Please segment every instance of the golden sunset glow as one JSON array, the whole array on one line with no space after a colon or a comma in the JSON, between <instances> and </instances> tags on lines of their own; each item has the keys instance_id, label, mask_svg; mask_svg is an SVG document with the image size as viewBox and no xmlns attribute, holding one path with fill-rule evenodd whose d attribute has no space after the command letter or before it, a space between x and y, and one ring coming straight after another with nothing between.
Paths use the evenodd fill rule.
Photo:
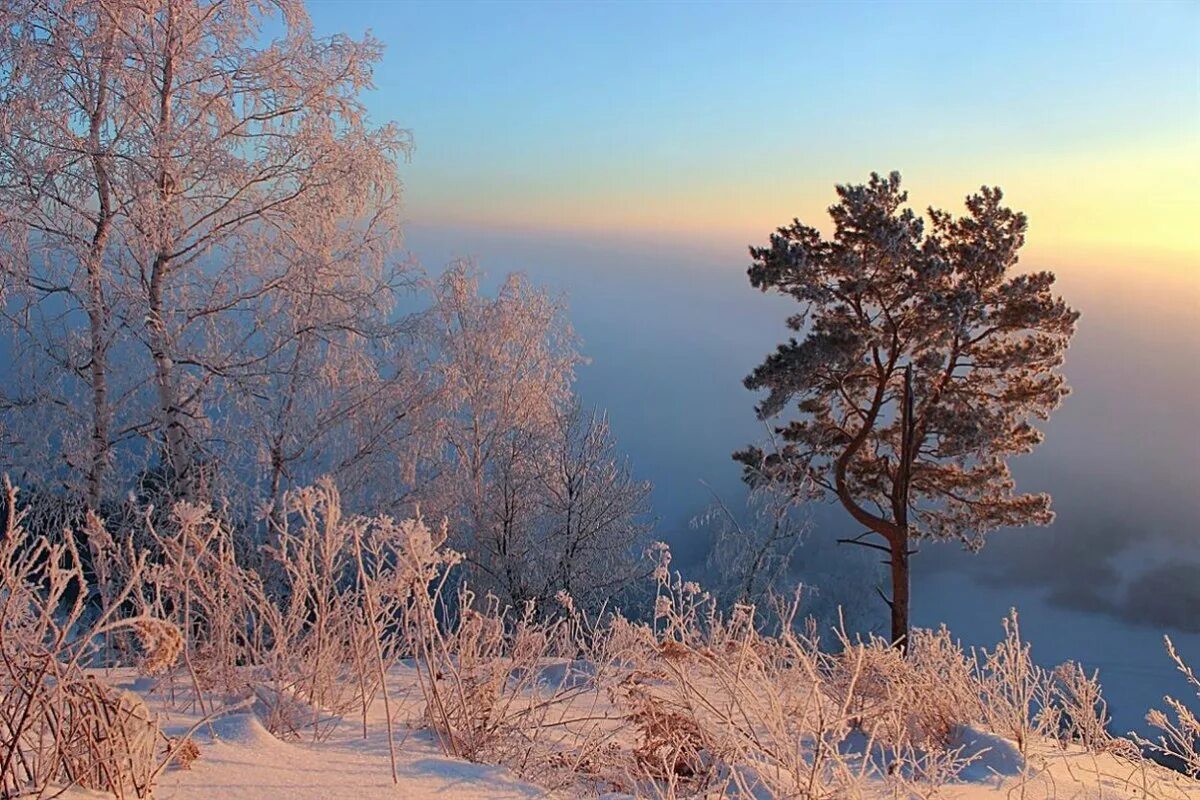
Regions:
<instances>
[{"instance_id":1,"label":"golden sunset glow","mask_svg":"<svg viewBox=\"0 0 1200 800\"><path fill-rule=\"evenodd\" d=\"M911 197L917 202L958 211L964 195L984 184L1001 186L1012 205L1031 218L1025 261L1091 265L1098 270L1151 270L1177 273L1179 278L1200 280L1200 141L1190 135L1173 138L1076 152L1029 157L999 156L985 165L931 165L925 169L883 164L877 170L902 169ZM827 224L825 209L833 200L832 183L864 179L863 169L822 167L817 178L804 165L781 162L771 174L750 172L733 175L684 175L678 180L655 182L631 172L591 184L573 182L570 194L548 187L517 196L501 206L484 197L451 207L427 206L428 220L440 223L471 223L502 229L668 236L677 235L701 241L761 241L775 227L797 217L820 228Z\"/></svg>"}]
</instances>

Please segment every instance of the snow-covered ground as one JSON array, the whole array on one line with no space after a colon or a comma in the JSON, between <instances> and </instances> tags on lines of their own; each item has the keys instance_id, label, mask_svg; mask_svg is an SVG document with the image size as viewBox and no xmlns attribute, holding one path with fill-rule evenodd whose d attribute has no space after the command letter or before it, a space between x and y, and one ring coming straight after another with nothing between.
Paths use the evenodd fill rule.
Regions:
<instances>
[{"instance_id":1,"label":"snow-covered ground","mask_svg":"<svg viewBox=\"0 0 1200 800\"><path fill-rule=\"evenodd\" d=\"M423 721L423 704L413 669L400 666L389 675L389 695L393 704L397 783L393 783L385 720L380 701L373 705L365 721L360 718L343 718L322 741L284 741L269 732L252 707L243 703L196 726L194 736L200 756L186 769L170 765L158 779L154 796L160 800L263 800L270 797L303 800L370 800L374 798L441 798L459 800L553 797L602 797L613 800L633 795L610 792L592 782L553 791L517 777L508 769L446 757ZM876 796L938 798L950 800L1027 800L1085 798L1188 800L1200 797L1200 783L1154 766L1136 765L1110 754L1093 754L1076 747L1066 750L1051 741L1036 741L1025 758L1011 741L973 727L958 731L954 744L976 759L954 779L899 793L879 780L866 785ZM199 713L179 709L181 694L171 703L168 692L131 672L123 671L100 677L144 696L167 736L180 736L201 721ZM634 737L614 705L588 700L591 714L610 717L620 739ZM841 747L851 751L860 744L851 736ZM97 797L92 793L79 792L71 797Z\"/></svg>"},{"instance_id":2,"label":"snow-covered ground","mask_svg":"<svg viewBox=\"0 0 1200 800\"><path fill-rule=\"evenodd\" d=\"M396 732L397 783L393 784L385 720L381 703L375 703L367 717L365 737L362 718L342 720L324 741L285 741L270 733L252 707L235 709L203 723L200 714L173 708L165 692L153 690L152 682L125 671L108 676L113 683L141 694L157 717L167 736L180 736L198 724L192 737L201 755L186 769L170 765L157 782L154 796L160 800L259 800L282 797L291 800L372 800L376 798L453 798L457 800L502 800L548 796L544 790L515 778L507 769L444 757L433 736L417 722L421 703L411 700L415 689L412 671L399 668L393 674L392 698L399 707L400 723Z\"/></svg>"},{"instance_id":3,"label":"snow-covered ground","mask_svg":"<svg viewBox=\"0 0 1200 800\"><path fill-rule=\"evenodd\" d=\"M163 800L198 800L217 797L232 800L260 800L264 798L293 798L297 800L370 800L374 798L421 797L478 800L542 797L547 793L514 778L506 769L445 758L428 736L420 733L409 735L397 750L398 785L392 782L386 736L381 727L369 733L365 739L348 730L339 731L331 740L317 744L280 741L270 734L252 713L239 713L202 728L196 739L202 756L187 770L168 770L154 795Z\"/></svg>"}]
</instances>

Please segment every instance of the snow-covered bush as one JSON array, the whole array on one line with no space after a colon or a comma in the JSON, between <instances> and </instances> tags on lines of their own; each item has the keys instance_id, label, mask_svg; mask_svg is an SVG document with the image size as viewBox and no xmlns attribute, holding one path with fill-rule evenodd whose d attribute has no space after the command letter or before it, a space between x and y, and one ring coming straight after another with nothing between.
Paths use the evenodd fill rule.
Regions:
<instances>
[{"instance_id":1,"label":"snow-covered bush","mask_svg":"<svg viewBox=\"0 0 1200 800\"><path fill-rule=\"evenodd\" d=\"M1166 695L1163 702L1171 709L1174 719L1160 709L1153 709L1146 715L1147 723L1162 733L1155 741L1135 737L1136 742L1151 752L1177 763L1185 773L1194 778L1200 778L1200 717L1180 700ZM1164 637L1167 652L1179 671L1200 699L1200 680L1179 654L1170 638Z\"/></svg>"},{"instance_id":2,"label":"snow-covered bush","mask_svg":"<svg viewBox=\"0 0 1200 800\"><path fill-rule=\"evenodd\" d=\"M958 677L961 653L929 646L941 643L937 636L923 631L915 635L910 646L913 659L878 636L855 642L844 640L840 651L833 660L834 668L828 684L836 699L853 714L853 726L881 746L892 748L946 749L956 726L974 720L973 710L962 706L962 696L971 694L967 683L964 692L942 691L945 679Z\"/></svg>"},{"instance_id":3,"label":"snow-covered bush","mask_svg":"<svg viewBox=\"0 0 1200 800\"><path fill-rule=\"evenodd\" d=\"M1098 670L1089 674L1082 666L1075 662L1068 661L1055 668L1052 673L1052 703L1044 711L1044 726L1048 733L1056 731L1064 742L1076 742L1092 751L1099 752L1113 745L1115 739L1108 730L1109 720L1106 703L1102 695Z\"/></svg>"},{"instance_id":4,"label":"snow-covered bush","mask_svg":"<svg viewBox=\"0 0 1200 800\"><path fill-rule=\"evenodd\" d=\"M64 712L58 720L63 726L55 732L55 746L59 750L63 772L71 781L87 788L111 791L119 795L130 790L140 797L148 794L158 762L157 754L160 735L156 721L143 700L135 693L111 689L89 676L81 680L70 681L58 687L67 701L62 707Z\"/></svg>"},{"instance_id":5,"label":"snow-covered bush","mask_svg":"<svg viewBox=\"0 0 1200 800\"><path fill-rule=\"evenodd\" d=\"M109 637L127 632L139 638L145 659L165 666L179 654L179 632L167 621L146 615L120 618L120 610L143 576L144 558L133 558L125 583L107 586L98 609L88 607L89 585L73 531L68 530L52 542L46 535L31 536L23 526L15 489L5 478L0 535L0 795L13 797L50 786L75 784L121 796L147 797L153 776L160 766L157 723L138 696L109 688L87 670Z\"/></svg>"},{"instance_id":6,"label":"snow-covered bush","mask_svg":"<svg viewBox=\"0 0 1200 800\"><path fill-rule=\"evenodd\" d=\"M1031 737L1046 730L1049 724L1049 717L1041 712L1051 705L1051 675L1034 662L1031 655L1031 645L1021 638L1018 615L1014 609L1003 621L1004 637L992 650L983 650L977 660L977 673L982 703L983 720L990 729L1014 740L1024 753Z\"/></svg>"},{"instance_id":7,"label":"snow-covered bush","mask_svg":"<svg viewBox=\"0 0 1200 800\"><path fill-rule=\"evenodd\" d=\"M611 668L595 660L578 661L561 656L565 643L574 641L577 653L586 643L574 638L581 624L577 614L544 618L530 601L517 617L492 594L480 600L467 590L460 590L454 624L442 625L424 613L440 605L437 584L424 595L418 587L413 613L407 617L426 705L426 717L446 753L471 760L506 764L522 775L535 776L542 783L554 783L558 774L564 783L574 781L573 769L563 769L584 760L602 743L568 722L579 700L585 696L598 697Z\"/></svg>"},{"instance_id":8,"label":"snow-covered bush","mask_svg":"<svg viewBox=\"0 0 1200 800\"><path fill-rule=\"evenodd\" d=\"M384 672L405 652L406 641L393 624L411 596L416 564L440 556L422 523L343 515L338 489L328 480L284 495L285 512L273 517L269 543L257 548L251 561L237 531L209 507L178 501L166 521L155 524L147 513L144 523L154 560L132 598L144 613L171 620L183 634L181 666L161 681L174 695L179 679L188 684L187 702L211 713L213 694L252 695L268 729L276 735L319 739L328 734L342 717L357 710L363 713L384 688ZM111 572L128 571L128 565L115 558ZM142 670L154 674L154 663L142 661Z\"/></svg>"}]
</instances>

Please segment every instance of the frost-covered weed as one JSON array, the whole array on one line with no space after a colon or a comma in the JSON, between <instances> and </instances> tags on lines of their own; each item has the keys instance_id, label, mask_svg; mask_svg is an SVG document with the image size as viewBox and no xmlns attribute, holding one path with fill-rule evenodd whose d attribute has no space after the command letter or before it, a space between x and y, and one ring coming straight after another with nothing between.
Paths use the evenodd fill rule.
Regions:
<instances>
[{"instance_id":1,"label":"frost-covered weed","mask_svg":"<svg viewBox=\"0 0 1200 800\"><path fill-rule=\"evenodd\" d=\"M1031 656L1031 645L1022 639L1017 612L1013 610L1002 622L1005 636L992 650L982 650L976 660L977 676L982 703L982 720L992 730L1014 740L1024 754L1032 736L1046 732L1049 725L1049 717L1041 712L1051 706L1052 681L1049 673L1034 662Z\"/></svg>"},{"instance_id":2,"label":"frost-covered weed","mask_svg":"<svg viewBox=\"0 0 1200 800\"><path fill-rule=\"evenodd\" d=\"M1174 720L1160 709L1153 709L1148 712L1146 719L1149 724L1162 733L1154 741L1135 737L1138 744L1158 755L1177 762L1188 775L1194 778L1200 778L1200 719L1195 712L1181 701L1171 696L1165 696L1164 701L1174 715ZM1179 654L1170 638L1164 637L1167 653L1196 695L1200 699L1200 680Z\"/></svg>"},{"instance_id":3,"label":"frost-covered weed","mask_svg":"<svg viewBox=\"0 0 1200 800\"><path fill-rule=\"evenodd\" d=\"M1099 752L1114 746L1116 741L1108 729L1110 721L1101 689L1098 670L1090 674L1078 663L1069 661L1056 667L1052 673L1052 703L1044 710L1046 731L1051 734L1056 728L1060 739L1066 742L1077 742L1089 750Z\"/></svg>"},{"instance_id":4,"label":"frost-covered weed","mask_svg":"<svg viewBox=\"0 0 1200 800\"><path fill-rule=\"evenodd\" d=\"M112 689L88 672L109 637L132 631L142 638L146 661L163 670L179 655L179 631L165 620L141 614L121 619L120 609L144 576L144 559L133 558L125 582L108 585L98 608L89 608L90 586L73 532L68 530L55 540L29 534L17 509L17 492L5 478L0 526L0 796L36 796L48 786L74 784L111 793L119 798L149 796L153 776L163 765L157 722L137 695Z\"/></svg>"},{"instance_id":5,"label":"frost-covered weed","mask_svg":"<svg viewBox=\"0 0 1200 800\"><path fill-rule=\"evenodd\" d=\"M214 695L253 696L269 731L285 737L325 738L345 716L360 713L365 723L367 709L378 697L388 706L384 680L388 669L409 653L408 642L397 622L408 610L415 587L428 581L438 566L456 562L440 549L444 534L437 540L421 521L343 515L338 489L326 481L284 495L286 513L273 516L269 542L257 549L250 564L237 531L209 507L177 502L166 520L155 524L147 513L144 528L153 561L131 599L145 613L171 620L183 633L181 666L160 680L160 690L211 713ZM161 672L156 663L144 658L142 668L148 675ZM119 558L108 568L115 573L129 571Z\"/></svg>"}]
</instances>

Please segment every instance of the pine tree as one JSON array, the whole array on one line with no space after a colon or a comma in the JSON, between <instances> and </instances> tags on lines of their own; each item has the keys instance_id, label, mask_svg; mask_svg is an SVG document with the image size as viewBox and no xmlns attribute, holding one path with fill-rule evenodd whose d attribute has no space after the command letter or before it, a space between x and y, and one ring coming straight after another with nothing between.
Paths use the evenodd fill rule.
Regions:
<instances>
[{"instance_id":1,"label":"pine tree","mask_svg":"<svg viewBox=\"0 0 1200 800\"><path fill-rule=\"evenodd\" d=\"M756 409L764 421L786 414L775 429L780 444L770 452L754 446L734 454L750 483L783 481L797 500L834 496L865 532L844 541L885 551L891 574L891 636L902 648L908 636L910 558L919 540L956 540L977 551L985 534L1003 526L1046 525L1053 521L1049 495L1017 493L1007 459L1031 451L1044 438L1031 421L1046 419L1069 391L1060 369L1079 314L1053 293L1052 272L1014 272L1028 225L1025 216L1002 205L1002 191L986 187L967 198L965 217L929 208L929 226L906 205L898 172L884 178L874 173L866 185L837 186L838 203L829 209L835 230L830 238L797 220L773 234L768 247L751 247L750 284L793 297L804 308L786 322L797 335L778 347L745 381L747 388L769 392Z\"/></svg>"}]
</instances>

